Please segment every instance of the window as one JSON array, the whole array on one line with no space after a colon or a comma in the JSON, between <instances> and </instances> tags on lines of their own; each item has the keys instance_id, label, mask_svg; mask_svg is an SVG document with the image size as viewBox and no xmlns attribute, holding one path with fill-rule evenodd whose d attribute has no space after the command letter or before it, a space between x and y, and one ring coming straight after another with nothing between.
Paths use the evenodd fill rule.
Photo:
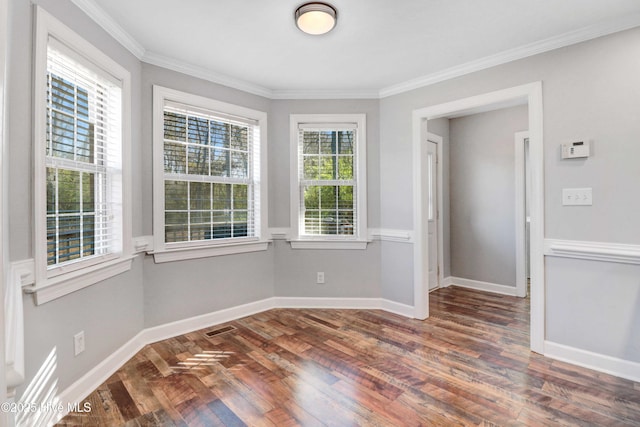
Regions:
<instances>
[{"instance_id":1,"label":"window","mask_svg":"<svg viewBox=\"0 0 640 427\"><path fill-rule=\"evenodd\" d=\"M264 154L266 114L245 108L161 87L154 86L154 214L154 253L158 262L266 249L267 242L261 235L266 226L265 187L261 185L265 173Z\"/></svg>"},{"instance_id":2,"label":"window","mask_svg":"<svg viewBox=\"0 0 640 427\"><path fill-rule=\"evenodd\" d=\"M292 204L292 215L291 222L293 231L292 248L329 248L362 249L366 248L367 235L366 218L366 124L365 115L291 115L292 165L293 175L291 196Z\"/></svg>"},{"instance_id":3,"label":"window","mask_svg":"<svg viewBox=\"0 0 640 427\"><path fill-rule=\"evenodd\" d=\"M116 212L121 204L116 198L113 190L114 180L109 176L107 165L121 172L121 159L119 146L121 141L120 120L121 89L92 74L49 44L47 62L47 111L46 138L47 266L54 267L120 250L120 242L112 236L115 216L121 216L121 212Z\"/></svg>"},{"instance_id":4,"label":"window","mask_svg":"<svg viewBox=\"0 0 640 427\"><path fill-rule=\"evenodd\" d=\"M35 137L36 289L66 282L66 288L77 288L99 281L130 268L131 260L125 247L130 239L128 229L129 215L125 214L128 179L125 172L125 158L128 154L128 112L130 76L128 72L38 7L37 15L35 129ZM76 280L70 287L68 280Z\"/></svg>"}]
</instances>

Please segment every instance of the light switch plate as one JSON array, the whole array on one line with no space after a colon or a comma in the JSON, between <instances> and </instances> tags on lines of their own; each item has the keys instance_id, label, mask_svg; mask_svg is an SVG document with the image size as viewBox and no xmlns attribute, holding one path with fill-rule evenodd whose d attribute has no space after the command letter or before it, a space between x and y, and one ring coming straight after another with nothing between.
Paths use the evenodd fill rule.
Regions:
<instances>
[{"instance_id":1,"label":"light switch plate","mask_svg":"<svg viewBox=\"0 0 640 427\"><path fill-rule=\"evenodd\" d=\"M565 206L575 206L577 205L590 206L593 204L592 193L592 188L565 188L562 192L562 204Z\"/></svg>"}]
</instances>

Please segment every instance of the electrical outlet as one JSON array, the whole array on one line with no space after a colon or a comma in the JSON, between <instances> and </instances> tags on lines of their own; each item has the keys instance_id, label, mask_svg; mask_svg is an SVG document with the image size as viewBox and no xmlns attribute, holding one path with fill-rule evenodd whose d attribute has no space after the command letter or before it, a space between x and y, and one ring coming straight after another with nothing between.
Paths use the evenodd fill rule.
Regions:
<instances>
[{"instance_id":1,"label":"electrical outlet","mask_svg":"<svg viewBox=\"0 0 640 427\"><path fill-rule=\"evenodd\" d=\"M325 277L324 272L317 272L317 284L324 284L325 282Z\"/></svg>"},{"instance_id":2,"label":"electrical outlet","mask_svg":"<svg viewBox=\"0 0 640 427\"><path fill-rule=\"evenodd\" d=\"M75 335L74 336L74 350L75 356L77 356L85 350L85 340L84 331L81 331Z\"/></svg>"}]
</instances>

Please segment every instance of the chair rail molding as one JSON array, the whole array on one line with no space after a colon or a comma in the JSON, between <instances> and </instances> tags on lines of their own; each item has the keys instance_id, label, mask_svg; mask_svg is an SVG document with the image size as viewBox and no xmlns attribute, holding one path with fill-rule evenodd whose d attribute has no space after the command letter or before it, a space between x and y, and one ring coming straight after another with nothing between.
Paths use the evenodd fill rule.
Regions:
<instances>
[{"instance_id":1,"label":"chair rail molding","mask_svg":"<svg viewBox=\"0 0 640 427\"><path fill-rule=\"evenodd\" d=\"M375 240L392 242L409 243L414 243L413 232L412 230L395 229L379 228L369 229L370 240Z\"/></svg>"},{"instance_id":2,"label":"chair rail molding","mask_svg":"<svg viewBox=\"0 0 640 427\"><path fill-rule=\"evenodd\" d=\"M640 245L615 243L552 239L545 239L544 244L544 254L548 256L563 257L590 260L640 265Z\"/></svg>"}]
</instances>

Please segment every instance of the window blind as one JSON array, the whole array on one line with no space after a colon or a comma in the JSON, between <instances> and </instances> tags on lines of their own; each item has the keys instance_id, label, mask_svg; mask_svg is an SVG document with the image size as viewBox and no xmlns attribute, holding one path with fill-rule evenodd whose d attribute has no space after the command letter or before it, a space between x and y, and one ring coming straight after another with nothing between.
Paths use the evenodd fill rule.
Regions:
<instances>
[{"instance_id":1,"label":"window blind","mask_svg":"<svg viewBox=\"0 0 640 427\"><path fill-rule=\"evenodd\" d=\"M70 263L122 251L122 92L118 82L106 73L99 71L51 37L47 49L47 92L46 155L45 159L46 171L47 263L49 269Z\"/></svg>"},{"instance_id":2,"label":"window blind","mask_svg":"<svg viewBox=\"0 0 640 427\"><path fill-rule=\"evenodd\" d=\"M259 235L260 201L259 195L260 157L260 135L257 121L172 102L164 101L164 150L165 243L203 242L221 239L253 238Z\"/></svg>"},{"instance_id":3,"label":"window blind","mask_svg":"<svg viewBox=\"0 0 640 427\"><path fill-rule=\"evenodd\" d=\"M300 210L299 227L301 235L311 236L333 236L337 238L357 237L358 212L357 201L357 161L356 157L357 129L356 124L308 124L300 123L298 129L299 134L298 155L298 164L300 192Z\"/></svg>"}]
</instances>

